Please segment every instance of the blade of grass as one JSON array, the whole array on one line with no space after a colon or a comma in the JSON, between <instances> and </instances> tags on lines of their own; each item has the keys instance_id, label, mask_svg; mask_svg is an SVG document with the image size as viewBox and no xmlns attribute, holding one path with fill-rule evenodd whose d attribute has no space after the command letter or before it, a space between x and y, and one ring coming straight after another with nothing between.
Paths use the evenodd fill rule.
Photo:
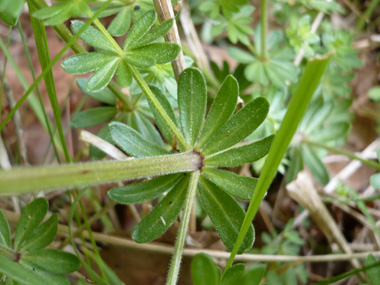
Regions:
<instances>
[{"instance_id":1,"label":"blade of grass","mask_svg":"<svg viewBox=\"0 0 380 285\"><path fill-rule=\"evenodd\" d=\"M36 99L33 93L28 97L28 101L34 112L41 122L42 117L45 124L42 124L45 129L47 129L48 133L50 137L50 142L53 147L54 153L58 162L60 163L60 158L58 152L58 146L61 150L61 146L56 143L58 139L54 134L53 130L53 126L48 117L43 103L42 98L39 87L37 85L36 92L38 97L39 105L36 105ZM19 30L20 36L23 44L24 50L32 76L32 77L35 82L36 78L35 73L31 58L26 42L22 26L20 20L17 25ZM29 86L18 67L14 62L13 66L17 69L15 71L19 78L25 90L29 89Z\"/></svg>"},{"instance_id":2,"label":"blade of grass","mask_svg":"<svg viewBox=\"0 0 380 285\"><path fill-rule=\"evenodd\" d=\"M59 108L57 96L53 74L51 68L44 77L46 87L50 102L52 107L56 125L63 150L66 162L70 162L71 160L66 143L61 120L61 114ZM31 21L36 45L42 70L43 70L48 66L50 62L50 58L47 39L45 27L42 21L30 16ZM31 5L29 0L27 2L31 14L36 10L33 5Z\"/></svg>"},{"instance_id":3,"label":"blade of grass","mask_svg":"<svg viewBox=\"0 0 380 285\"><path fill-rule=\"evenodd\" d=\"M310 101L318 85L331 56L319 57L315 57L309 61L292 98L285 116L280 128L275 137L257 184L248 209L242 226L236 242L226 266L224 273L230 268L237 253L246 234L269 187L280 163L297 128L298 125L303 116Z\"/></svg>"},{"instance_id":4,"label":"blade of grass","mask_svg":"<svg viewBox=\"0 0 380 285\"><path fill-rule=\"evenodd\" d=\"M5 85L5 77L7 64L7 60L6 56L4 60L3 67L1 77L0 95L0 116L1 118L2 104L3 97ZM6 48L9 49L10 42L12 31L12 26L9 26L8 36L7 39Z\"/></svg>"}]
</instances>

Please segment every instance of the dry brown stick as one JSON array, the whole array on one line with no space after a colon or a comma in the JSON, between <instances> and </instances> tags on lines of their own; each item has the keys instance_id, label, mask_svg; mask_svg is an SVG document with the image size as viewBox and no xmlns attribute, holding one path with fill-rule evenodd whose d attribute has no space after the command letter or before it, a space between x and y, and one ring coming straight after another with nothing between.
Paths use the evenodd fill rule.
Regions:
<instances>
[{"instance_id":1,"label":"dry brown stick","mask_svg":"<svg viewBox=\"0 0 380 285\"><path fill-rule=\"evenodd\" d=\"M162 22L171 18L175 19L173 8L170 0L154 0L155 9L158 15L160 22ZM182 72L186 67L184 57L182 49L177 57L172 63L173 68L176 80L178 81L179 77ZM175 43L181 46L181 43L176 23L174 20L173 26L169 32L165 36L165 41Z\"/></svg>"},{"instance_id":2,"label":"dry brown stick","mask_svg":"<svg viewBox=\"0 0 380 285\"><path fill-rule=\"evenodd\" d=\"M308 210L313 219L324 233L330 242L336 241L341 251L345 252L347 254L351 254L353 253L346 240L342 234L338 226L325 206L313 185L309 176L304 172L300 172L298 175L296 180L287 185L287 189L290 196L295 200L303 207ZM353 267L357 269L362 267L357 259L351 259L350 262Z\"/></svg>"}]
</instances>

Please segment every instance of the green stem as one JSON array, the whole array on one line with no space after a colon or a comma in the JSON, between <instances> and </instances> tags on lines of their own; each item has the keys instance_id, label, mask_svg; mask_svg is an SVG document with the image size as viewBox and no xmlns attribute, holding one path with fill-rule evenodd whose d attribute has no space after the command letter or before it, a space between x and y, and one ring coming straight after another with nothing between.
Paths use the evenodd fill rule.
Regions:
<instances>
[{"instance_id":1,"label":"green stem","mask_svg":"<svg viewBox=\"0 0 380 285\"><path fill-rule=\"evenodd\" d=\"M19 168L15 168L11 170L6 170L0 171L0 194L10 194L14 195L36 191L54 189L69 188L108 183L123 180L130 180L158 175L162 175L170 173L189 172L198 170L201 162L200 156L194 152L186 152L178 154L132 159L121 161L104 161L92 163L70 164L49 167Z\"/></svg>"},{"instance_id":2,"label":"green stem","mask_svg":"<svg viewBox=\"0 0 380 285\"><path fill-rule=\"evenodd\" d=\"M264 61L266 60L266 40L267 22L267 0L261 0L261 60Z\"/></svg>"},{"instance_id":3,"label":"green stem","mask_svg":"<svg viewBox=\"0 0 380 285\"><path fill-rule=\"evenodd\" d=\"M201 172L197 171L191 174L191 178L190 180L188 193L186 199L182 217L176 240L174 251L172 258L170 267L167 281L166 285L173 285L177 284L182 256L183 251L187 234L192 208L193 203L194 203L197 186L198 180Z\"/></svg>"},{"instance_id":4,"label":"green stem","mask_svg":"<svg viewBox=\"0 0 380 285\"><path fill-rule=\"evenodd\" d=\"M364 164L374 168L378 170L380 170L380 164L370 160L364 159L354 154L354 153L333 147L327 145L322 143L306 140L304 140L304 142L312 146L323 148L334 153L343 155L349 158L360 161L361 162Z\"/></svg>"},{"instance_id":5,"label":"green stem","mask_svg":"<svg viewBox=\"0 0 380 285\"><path fill-rule=\"evenodd\" d=\"M161 105L152 92L140 74L135 67L126 62L134 78L142 90L146 95L156 109L158 111L162 118L171 130L174 135L177 139L180 145L182 145L184 151L188 151L192 150L192 148L175 125L162 107Z\"/></svg>"}]
</instances>

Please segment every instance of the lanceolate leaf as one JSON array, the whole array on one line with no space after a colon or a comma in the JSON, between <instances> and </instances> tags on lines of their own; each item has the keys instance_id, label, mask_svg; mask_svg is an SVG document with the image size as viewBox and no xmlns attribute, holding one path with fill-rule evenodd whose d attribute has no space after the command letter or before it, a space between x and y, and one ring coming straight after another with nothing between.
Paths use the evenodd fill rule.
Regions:
<instances>
[{"instance_id":1,"label":"lanceolate leaf","mask_svg":"<svg viewBox=\"0 0 380 285\"><path fill-rule=\"evenodd\" d=\"M5 257L4 255L0 254L0 273L6 274L7 278L11 278L15 281L19 282L19 284L23 284L38 285L44 284L44 280L37 276L31 271L27 269L26 269L18 263L14 262L11 260Z\"/></svg>"},{"instance_id":2,"label":"lanceolate leaf","mask_svg":"<svg viewBox=\"0 0 380 285\"><path fill-rule=\"evenodd\" d=\"M115 73L120 61L120 59L116 57L104 65L99 68L88 81L87 84L87 89L90 91L99 91L106 87L108 85L112 78L114 74Z\"/></svg>"},{"instance_id":3,"label":"lanceolate leaf","mask_svg":"<svg viewBox=\"0 0 380 285\"><path fill-rule=\"evenodd\" d=\"M99 107L97 108L89 109L82 112L78 113L72 118L71 123L72 126L77 129L90 127L109 120L113 118L114 118L117 113L117 109L114 107Z\"/></svg>"},{"instance_id":4,"label":"lanceolate leaf","mask_svg":"<svg viewBox=\"0 0 380 285\"><path fill-rule=\"evenodd\" d=\"M169 32L169 31L173 25L174 20L172 18L161 23L157 26L155 27L147 33L145 35L141 40L134 42L133 42L129 45L129 49L134 49L152 42Z\"/></svg>"},{"instance_id":5,"label":"lanceolate leaf","mask_svg":"<svg viewBox=\"0 0 380 285\"><path fill-rule=\"evenodd\" d=\"M321 160L316 154L311 147L305 144L301 145L302 156L306 164L313 175L317 180L320 183L324 185L328 183L330 179L329 174L326 168Z\"/></svg>"},{"instance_id":6,"label":"lanceolate leaf","mask_svg":"<svg viewBox=\"0 0 380 285\"><path fill-rule=\"evenodd\" d=\"M158 196L164 192L169 191L176 185L181 178L183 178L183 174L173 174L169 175L163 176L156 178L143 182L115 188L111 189L108 193L109 197L116 202L122 204L135 204L150 200Z\"/></svg>"},{"instance_id":7,"label":"lanceolate leaf","mask_svg":"<svg viewBox=\"0 0 380 285\"><path fill-rule=\"evenodd\" d=\"M196 255L193 259L191 263L191 272L192 280L194 285L220 285L221 277L221 269L215 265L211 257L205 253L201 253Z\"/></svg>"},{"instance_id":8,"label":"lanceolate leaf","mask_svg":"<svg viewBox=\"0 0 380 285\"><path fill-rule=\"evenodd\" d=\"M366 270L367 275L369 280L370 280L371 284L379 284L380 282L380 265L378 265ZM365 265L368 266L369 266L377 262L375 257L371 254L366 258Z\"/></svg>"},{"instance_id":9,"label":"lanceolate leaf","mask_svg":"<svg viewBox=\"0 0 380 285\"><path fill-rule=\"evenodd\" d=\"M65 252L59 250L51 249L41 249L37 250L34 250L24 254L22 256L20 263L28 263L44 270L54 273L62 274L69 273L73 272L79 269L80 263L77 257L71 253Z\"/></svg>"},{"instance_id":10,"label":"lanceolate leaf","mask_svg":"<svg viewBox=\"0 0 380 285\"><path fill-rule=\"evenodd\" d=\"M97 29L91 26L89 26L85 31L81 33L80 38L85 42L95 48L117 54L117 50L116 50L105 36ZM85 24L83 21L75 20L71 22L71 26L72 30L75 35Z\"/></svg>"},{"instance_id":11,"label":"lanceolate leaf","mask_svg":"<svg viewBox=\"0 0 380 285\"><path fill-rule=\"evenodd\" d=\"M203 207L206 211L214 225L221 239L227 248L231 250L234 246L236 240L245 215L244 211L234 199L216 186L211 182L201 177L199 187L199 191ZM238 252L241 253L251 248L254 241L254 230L252 225L251 225Z\"/></svg>"},{"instance_id":12,"label":"lanceolate leaf","mask_svg":"<svg viewBox=\"0 0 380 285\"><path fill-rule=\"evenodd\" d=\"M194 146L199 134L202 125L206 110L206 82L200 70L195 68L189 68L184 70L180 76L178 84L178 103L180 119L180 122L185 139L193 146Z\"/></svg>"},{"instance_id":13,"label":"lanceolate leaf","mask_svg":"<svg viewBox=\"0 0 380 285\"><path fill-rule=\"evenodd\" d=\"M126 58L129 62L137 67L142 68L150 67L155 64L167 63L173 61L178 55L181 49L180 46L174 43L154 43L143 46L137 49L134 49L126 53Z\"/></svg>"},{"instance_id":14,"label":"lanceolate leaf","mask_svg":"<svg viewBox=\"0 0 380 285\"><path fill-rule=\"evenodd\" d=\"M267 266L264 264L256 264L247 269L246 272L244 274L244 285L248 284L253 285L259 285L261 284L261 280L264 278Z\"/></svg>"},{"instance_id":15,"label":"lanceolate leaf","mask_svg":"<svg viewBox=\"0 0 380 285\"><path fill-rule=\"evenodd\" d=\"M151 90L165 111L166 113L176 126L178 126L177 120L172 107L165 95L162 93L160 89L154 86L149 86ZM172 140L173 135L167 125L153 106L150 100L148 100L150 107L151 110L153 114L157 125L161 131L165 139L171 144Z\"/></svg>"},{"instance_id":16,"label":"lanceolate leaf","mask_svg":"<svg viewBox=\"0 0 380 285\"><path fill-rule=\"evenodd\" d=\"M143 157L154 156L158 155L169 154L168 152L156 144L147 140L140 134L130 127L124 124L118 122L114 122L109 125L110 132L112 139L122 150L131 155L137 157Z\"/></svg>"},{"instance_id":17,"label":"lanceolate leaf","mask_svg":"<svg viewBox=\"0 0 380 285\"><path fill-rule=\"evenodd\" d=\"M230 117L233 113L236 107L237 100L239 92L239 86L237 80L233 76L229 75L224 81L212 105L208 115L206 119L205 124L202 131L200 139L197 145L197 149L201 148L203 145L215 131L219 129Z\"/></svg>"},{"instance_id":18,"label":"lanceolate leaf","mask_svg":"<svg viewBox=\"0 0 380 285\"><path fill-rule=\"evenodd\" d=\"M0 208L0 245L10 248L11 248L11 234L9 225L6 218L4 214Z\"/></svg>"},{"instance_id":19,"label":"lanceolate leaf","mask_svg":"<svg viewBox=\"0 0 380 285\"><path fill-rule=\"evenodd\" d=\"M124 35L128 30L130 26L131 20L131 14L129 10L128 6L121 10L111 23L108 28L108 32L113 36L118 37Z\"/></svg>"},{"instance_id":20,"label":"lanceolate leaf","mask_svg":"<svg viewBox=\"0 0 380 285\"><path fill-rule=\"evenodd\" d=\"M45 216L48 210L48 202L43 198L37 198L32 202L25 207L19 220L15 231L14 248L16 251L20 249L25 241L30 237L34 230L41 222Z\"/></svg>"},{"instance_id":21,"label":"lanceolate leaf","mask_svg":"<svg viewBox=\"0 0 380 285\"><path fill-rule=\"evenodd\" d=\"M75 55L68 58L63 61L61 65L66 72L72 74L82 74L90 72L97 70L102 66L106 65L109 62L118 58L114 55L102 53L98 53L94 52L95 53L87 53Z\"/></svg>"},{"instance_id":22,"label":"lanceolate leaf","mask_svg":"<svg viewBox=\"0 0 380 285\"><path fill-rule=\"evenodd\" d=\"M53 214L48 220L36 228L34 230L23 246L22 245L21 251L24 252L37 249L41 249L49 245L54 239L57 233L58 227L58 214Z\"/></svg>"},{"instance_id":23,"label":"lanceolate leaf","mask_svg":"<svg viewBox=\"0 0 380 285\"><path fill-rule=\"evenodd\" d=\"M230 268L224 273L221 285L230 285L241 284L241 283L243 280L243 276L245 268L245 265L241 263L237 264L236 264Z\"/></svg>"},{"instance_id":24,"label":"lanceolate leaf","mask_svg":"<svg viewBox=\"0 0 380 285\"><path fill-rule=\"evenodd\" d=\"M117 81L119 85L123 87L127 87L131 85L133 80L131 71L130 70L128 67L127 63L123 60L121 60L117 71Z\"/></svg>"},{"instance_id":25,"label":"lanceolate leaf","mask_svg":"<svg viewBox=\"0 0 380 285\"><path fill-rule=\"evenodd\" d=\"M114 94L107 88L97 92L92 92L88 91L86 86L87 84L88 79L86 78L80 78L78 79L77 80L77 84L80 89L86 94L95 99L103 103L105 103L109 105L115 105L116 101L116 98Z\"/></svg>"},{"instance_id":26,"label":"lanceolate leaf","mask_svg":"<svg viewBox=\"0 0 380 285\"><path fill-rule=\"evenodd\" d=\"M219 169L211 168L204 168L203 175L209 179L227 193L239 199L244 200L250 200L252 196L255 187L258 179L257 178L247 177L241 176L232 172Z\"/></svg>"},{"instance_id":27,"label":"lanceolate leaf","mask_svg":"<svg viewBox=\"0 0 380 285\"><path fill-rule=\"evenodd\" d=\"M136 111L129 116L129 125L139 132L143 137L152 142L155 143L163 148L163 144L161 136L155 127L144 115L137 111Z\"/></svg>"},{"instance_id":28,"label":"lanceolate leaf","mask_svg":"<svg viewBox=\"0 0 380 285\"><path fill-rule=\"evenodd\" d=\"M157 16L154 10L150 11L149 11L142 16L131 28L127 38L126 39L124 46L124 51L128 50L129 49L129 45L139 41L149 30L152 26L156 20Z\"/></svg>"},{"instance_id":29,"label":"lanceolate leaf","mask_svg":"<svg viewBox=\"0 0 380 285\"><path fill-rule=\"evenodd\" d=\"M262 97L259 97L248 104L241 110L233 116L221 127L213 134L205 145L202 150L203 154L205 155L217 152L225 149L234 145L242 140L252 133L265 119L269 110L269 105L268 100Z\"/></svg>"},{"instance_id":30,"label":"lanceolate leaf","mask_svg":"<svg viewBox=\"0 0 380 285\"><path fill-rule=\"evenodd\" d=\"M232 148L223 152L205 158L204 165L208 166L231 167L238 166L247 163L251 163L260 159L266 155L269 151L274 135L271 135L259 141L246 145L239 147Z\"/></svg>"},{"instance_id":31,"label":"lanceolate leaf","mask_svg":"<svg viewBox=\"0 0 380 285\"><path fill-rule=\"evenodd\" d=\"M177 218L182 208L186 198L187 189L188 189L189 176L187 174L164 198L135 228L133 231L132 236L135 241L139 243L145 243L153 240L157 238L163 234L172 224Z\"/></svg>"},{"instance_id":32,"label":"lanceolate leaf","mask_svg":"<svg viewBox=\"0 0 380 285\"><path fill-rule=\"evenodd\" d=\"M299 147L296 147L290 150L291 154L291 159L289 164L289 168L286 174L286 179L285 183L287 184L291 182L296 179L297 174L302 170L304 169L303 160L301 151Z\"/></svg>"}]
</instances>

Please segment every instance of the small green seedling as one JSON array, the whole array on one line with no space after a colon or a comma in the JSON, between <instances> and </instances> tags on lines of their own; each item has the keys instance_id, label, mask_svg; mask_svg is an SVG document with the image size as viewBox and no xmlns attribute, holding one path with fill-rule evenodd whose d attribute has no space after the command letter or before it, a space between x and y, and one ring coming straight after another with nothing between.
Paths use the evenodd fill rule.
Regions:
<instances>
[{"instance_id":1,"label":"small green seedling","mask_svg":"<svg viewBox=\"0 0 380 285\"><path fill-rule=\"evenodd\" d=\"M78 258L74 255L70 253L54 249L49 249L45 248L54 240L57 233L58 225L58 214L54 214L44 222L43 220L48 211L48 202L43 198L38 198L25 207L18 222L12 244L11 232L10 227L2 211L0 209L0 274L7 284L34 284L38 285L45 284L71 284L64 274L79 270L80 265Z\"/></svg>"}]
</instances>

